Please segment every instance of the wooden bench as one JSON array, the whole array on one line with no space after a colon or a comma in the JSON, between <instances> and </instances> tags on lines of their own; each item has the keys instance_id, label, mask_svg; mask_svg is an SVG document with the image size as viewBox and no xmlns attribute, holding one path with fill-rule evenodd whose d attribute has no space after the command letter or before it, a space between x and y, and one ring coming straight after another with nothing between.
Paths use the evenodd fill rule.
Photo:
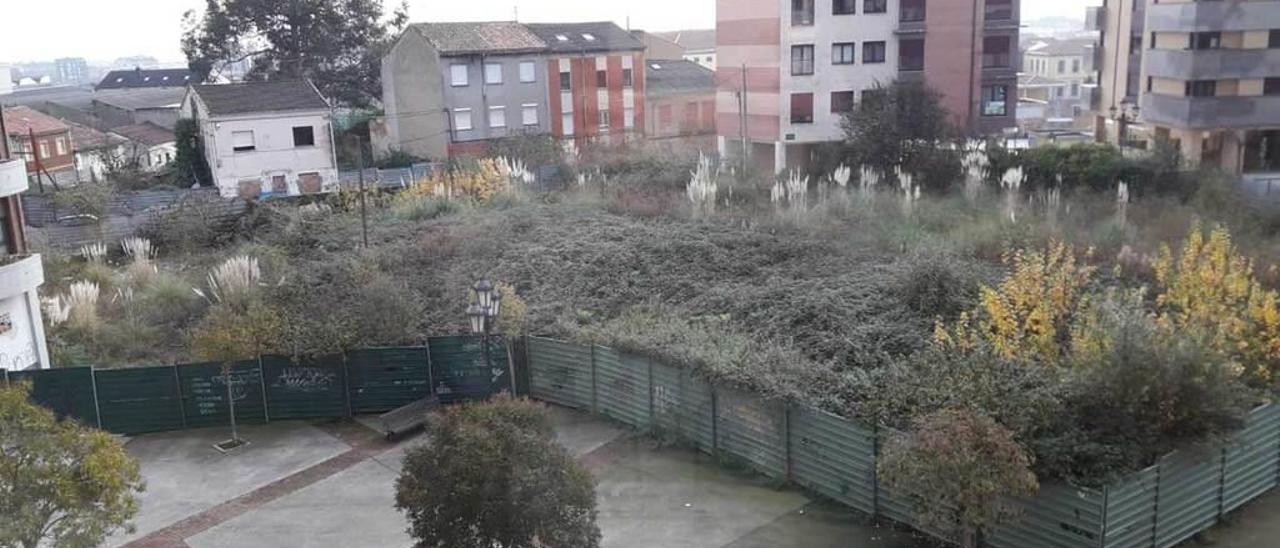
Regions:
<instances>
[{"instance_id":1,"label":"wooden bench","mask_svg":"<svg viewBox=\"0 0 1280 548\"><path fill-rule=\"evenodd\" d=\"M384 434L389 439L411 432L425 425L428 414L440 405L439 399L434 395L427 398L419 400L381 415L378 420Z\"/></svg>"}]
</instances>

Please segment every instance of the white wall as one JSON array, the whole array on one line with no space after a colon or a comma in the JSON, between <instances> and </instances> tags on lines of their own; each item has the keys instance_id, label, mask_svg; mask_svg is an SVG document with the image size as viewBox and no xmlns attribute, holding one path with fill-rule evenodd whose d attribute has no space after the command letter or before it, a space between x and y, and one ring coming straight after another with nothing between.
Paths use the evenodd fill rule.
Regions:
<instances>
[{"instance_id":1,"label":"white wall","mask_svg":"<svg viewBox=\"0 0 1280 548\"><path fill-rule=\"evenodd\" d=\"M895 33L899 9L899 0L889 0L885 14L865 14L863 2L858 2L856 15L832 15L832 0L815 0L815 25L808 27L792 27L790 2L782 2L782 39L780 53L781 91L780 95L781 137L794 133L795 140L784 141L790 143L823 142L841 139L840 115L831 111L831 91L855 91L855 101L860 100L861 91L892 83L898 76L898 48ZM791 93L814 92L814 122L810 124L790 124ZM791 46L814 44L814 75L791 76ZM832 65L832 44L854 41L856 63L851 65ZM884 41L886 45L885 63L864 64L863 43L868 41Z\"/></svg>"},{"instance_id":2,"label":"white wall","mask_svg":"<svg viewBox=\"0 0 1280 548\"><path fill-rule=\"evenodd\" d=\"M0 95L11 93L14 87L13 85L11 68L6 65L0 65Z\"/></svg>"},{"instance_id":3,"label":"white wall","mask_svg":"<svg viewBox=\"0 0 1280 548\"><path fill-rule=\"evenodd\" d=\"M12 328L8 331L0 334L0 369L19 370L36 367L47 368L48 364L41 360L47 360L43 347L43 327L40 323L39 306L35 291L29 291L16 296L0 300L0 318L7 314L12 323Z\"/></svg>"},{"instance_id":4,"label":"white wall","mask_svg":"<svg viewBox=\"0 0 1280 548\"><path fill-rule=\"evenodd\" d=\"M272 176L284 175L289 184L290 193L296 193L299 174L318 172L323 180L324 191L336 190L339 183L328 112L295 114L287 113L259 115L255 117L220 118L201 120L201 131L205 135L206 151L212 173L223 197L238 195L241 180L259 179L265 194L271 190ZM256 150L247 152L234 152L232 134L239 131L253 131ZM301 126L312 126L315 139L315 146L294 147L292 128Z\"/></svg>"}]
</instances>

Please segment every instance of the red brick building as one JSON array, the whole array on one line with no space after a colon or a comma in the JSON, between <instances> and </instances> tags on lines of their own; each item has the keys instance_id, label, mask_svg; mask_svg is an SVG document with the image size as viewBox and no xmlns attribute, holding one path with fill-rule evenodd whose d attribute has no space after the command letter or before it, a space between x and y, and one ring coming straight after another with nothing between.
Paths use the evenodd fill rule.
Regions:
<instances>
[{"instance_id":1,"label":"red brick building","mask_svg":"<svg viewBox=\"0 0 1280 548\"><path fill-rule=\"evenodd\" d=\"M525 24L547 44L546 62L549 87L549 111L552 135L558 138L573 138L579 141L606 136L612 139L644 134L645 60L645 45L613 22L581 23Z\"/></svg>"},{"instance_id":2,"label":"red brick building","mask_svg":"<svg viewBox=\"0 0 1280 548\"><path fill-rule=\"evenodd\" d=\"M14 148L13 155L25 159L27 172L30 176L48 183L51 176L55 182L75 182L75 146L72 139L70 126L62 121L24 106L6 107L3 114L5 130Z\"/></svg>"}]
</instances>

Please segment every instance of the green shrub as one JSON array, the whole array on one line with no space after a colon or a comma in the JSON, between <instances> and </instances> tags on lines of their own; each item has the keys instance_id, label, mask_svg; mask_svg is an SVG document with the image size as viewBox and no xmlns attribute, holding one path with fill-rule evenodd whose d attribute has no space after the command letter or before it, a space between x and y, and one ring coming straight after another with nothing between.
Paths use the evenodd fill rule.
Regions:
<instances>
[{"instance_id":1,"label":"green shrub","mask_svg":"<svg viewBox=\"0 0 1280 548\"><path fill-rule=\"evenodd\" d=\"M949 318L970 307L977 294L978 279L975 275L973 265L964 262L951 252L934 249L927 249L914 251L897 263L897 294L907 308L924 317Z\"/></svg>"}]
</instances>

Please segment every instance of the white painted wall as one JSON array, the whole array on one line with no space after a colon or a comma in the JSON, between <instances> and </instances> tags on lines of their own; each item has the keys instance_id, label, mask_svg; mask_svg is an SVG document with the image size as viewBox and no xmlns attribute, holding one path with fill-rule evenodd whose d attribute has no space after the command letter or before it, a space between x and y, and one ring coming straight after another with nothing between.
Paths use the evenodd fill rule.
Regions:
<instances>
[{"instance_id":1,"label":"white painted wall","mask_svg":"<svg viewBox=\"0 0 1280 548\"><path fill-rule=\"evenodd\" d=\"M4 65L0 65L0 95L8 94L13 92L14 88L12 80L12 74L11 67Z\"/></svg>"},{"instance_id":2,"label":"white painted wall","mask_svg":"<svg viewBox=\"0 0 1280 548\"><path fill-rule=\"evenodd\" d=\"M898 48L895 33L899 10L899 0L889 0L885 14L865 14L863 2L858 2L856 15L832 15L832 0L815 0L815 25L807 27L791 27L791 2L782 1L782 36L780 52L780 88L781 136L786 143L812 143L839 140L844 136L840 128L840 115L831 112L831 93L835 91L855 91L855 102L863 90L874 88L877 84L888 85L898 78ZM814 92L814 122L810 124L790 124L790 94ZM791 76L791 46L813 44L815 49L814 74L805 76ZM844 42L856 42L856 63L851 65L832 65L832 45ZM865 65L862 44L867 41L884 41L886 45L885 63ZM795 134L795 140L784 139L789 134Z\"/></svg>"},{"instance_id":3,"label":"white painted wall","mask_svg":"<svg viewBox=\"0 0 1280 548\"><path fill-rule=\"evenodd\" d=\"M0 265L0 319L5 319L10 325L5 331L0 327L0 368L11 370L50 367L38 294L38 288L43 282L42 258L38 255L31 255Z\"/></svg>"}]
</instances>

